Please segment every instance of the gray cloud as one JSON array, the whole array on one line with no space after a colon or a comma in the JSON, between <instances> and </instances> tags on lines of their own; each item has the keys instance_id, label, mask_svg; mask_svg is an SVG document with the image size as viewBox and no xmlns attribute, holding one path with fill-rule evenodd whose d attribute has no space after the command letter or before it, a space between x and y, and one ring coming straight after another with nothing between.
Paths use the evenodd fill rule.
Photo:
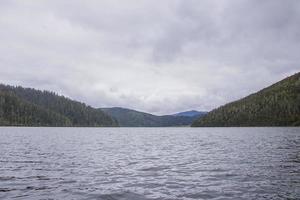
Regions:
<instances>
[{"instance_id":1,"label":"gray cloud","mask_svg":"<svg viewBox=\"0 0 300 200\"><path fill-rule=\"evenodd\" d=\"M51 90L88 103L96 107L109 106L123 106L160 114L170 113L190 109L209 110L215 107L249 94L298 71L299 71L300 31L300 2L295 0L187 0L167 0L159 3L148 0L130 0L121 2L116 0L86 1L79 0L41 1L30 0L26 1L0 1L0 82Z\"/></svg>"}]
</instances>

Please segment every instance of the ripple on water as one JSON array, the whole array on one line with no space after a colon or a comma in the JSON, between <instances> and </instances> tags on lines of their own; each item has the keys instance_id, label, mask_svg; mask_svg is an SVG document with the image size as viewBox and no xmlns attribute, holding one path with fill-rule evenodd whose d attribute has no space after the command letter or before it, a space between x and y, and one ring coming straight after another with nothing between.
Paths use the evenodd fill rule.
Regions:
<instances>
[{"instance_id":1,"label":"ripple on water","mask_svg":"<svg viewBox=\"0 0 300 200\"><path fill-rule=\"evenodd\" d=\"M182 200L205 199L300 199L300 129L288 128L218 128L206 129L178 128L132 129L120 128L116 129L52 128L0 128L0 199L19 199L23 200L56 199L144 200Z\"/></svg>"}]
</instances>

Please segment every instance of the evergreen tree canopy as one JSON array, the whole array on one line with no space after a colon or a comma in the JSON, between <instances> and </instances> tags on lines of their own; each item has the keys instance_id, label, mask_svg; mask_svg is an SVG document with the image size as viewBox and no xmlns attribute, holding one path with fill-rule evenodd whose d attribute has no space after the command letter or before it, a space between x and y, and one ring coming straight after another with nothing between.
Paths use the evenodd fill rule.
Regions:
<instances>
[{"instance_id":1,"label":"evergreen tree canopy","mask_svg":"<svg viewBox=\"0 0 300 200\"><path fill-rule=\"evenodd\" d=\"M237 101L222 106L210 112L205 116L195 121L192 126L196 127L233 126L300 126L300 73L298 73L256 93Z\"/></svg>"},{"instance_id":2,"label":"evergreen tree canopy","mask_svg":"<svg viewBox=\"0 0 300 200\"><path fill-rule=\"evenodd\" d=\"M89 127L108 126L117 126L117 122L109 116L100 110L91 107L84 104L56 94L52 92L35 90L35 89L26 88L9 86L0 84L0 125L11 126L9 125L30 126L85 126Z\"/></svg>"}]
</instances>

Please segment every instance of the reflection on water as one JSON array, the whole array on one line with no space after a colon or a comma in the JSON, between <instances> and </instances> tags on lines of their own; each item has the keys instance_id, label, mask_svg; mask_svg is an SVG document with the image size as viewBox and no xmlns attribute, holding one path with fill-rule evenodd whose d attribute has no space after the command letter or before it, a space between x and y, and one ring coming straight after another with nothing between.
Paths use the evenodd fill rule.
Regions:
<instances>
[{"instance_id":1,"label":"reflection on water","mask_svg":"<svg viewBox=\"0 0 300 200\"><path fill-rule=\"evenodd\" d=\"M300 199L300 128L294 128L97 128L0 128L0 199L88 199L113 200L176 199L180 200L197 199Z\"/></svg>"}]
</instances>

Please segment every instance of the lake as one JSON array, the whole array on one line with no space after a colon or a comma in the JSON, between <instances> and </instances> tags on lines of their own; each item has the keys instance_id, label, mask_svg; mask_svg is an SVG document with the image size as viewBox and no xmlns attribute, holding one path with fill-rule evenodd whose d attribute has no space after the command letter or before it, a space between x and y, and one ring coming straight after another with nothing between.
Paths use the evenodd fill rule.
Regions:
<instances>
[{"instance_id":1,"label":"lake","mask_svg":"<svg viewBox=\"0 0 300 200\"><path fill-rule=\"evenodd\" d=\"M177 200L208 199L300 199L300 128L0 128L0 199L88 199L111 200L150 200L154 199Z\"/></svg>"}]
</instances>

